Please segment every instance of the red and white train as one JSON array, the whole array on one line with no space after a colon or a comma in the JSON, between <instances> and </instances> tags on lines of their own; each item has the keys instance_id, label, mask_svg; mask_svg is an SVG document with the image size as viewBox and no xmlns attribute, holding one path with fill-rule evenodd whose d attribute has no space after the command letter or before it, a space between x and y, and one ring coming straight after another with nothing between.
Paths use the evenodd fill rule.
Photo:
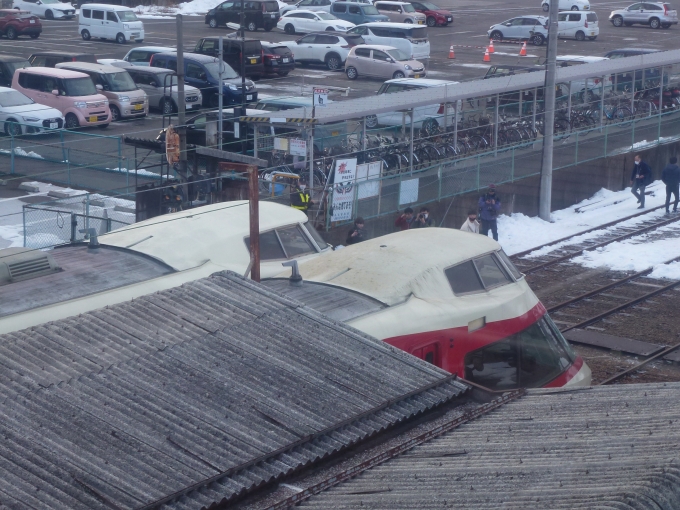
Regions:
<instances>
[{"instance_id":1,"label":"red and white train","mask_svg":"<svg viewBox=\"0 0 680 510\"><path fill-rule=\"evenodd\" d=\"M491 389L502 390L520 387L590 386L591 372L583 359L575 354L521 274L505 254L498 243L487 237L449 229L427 228L399 232L360 243L299 264L299 271L304 280L302 286L291 285L287 279L268 280L264 283L356 328L459 376Z\"/></svg>"}]
</instances>

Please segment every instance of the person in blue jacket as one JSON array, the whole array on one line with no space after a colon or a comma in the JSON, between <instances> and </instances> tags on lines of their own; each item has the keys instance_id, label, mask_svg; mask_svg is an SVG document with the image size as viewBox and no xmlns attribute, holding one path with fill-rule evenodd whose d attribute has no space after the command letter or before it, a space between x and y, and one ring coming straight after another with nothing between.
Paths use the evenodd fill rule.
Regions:
<instances>
[{"instance_id":1,"label":"person in blue jacket","mask_svg":"<svg viewBox=\"0 0 680 510\"><path fill-rule=\"evenodd\" d=\"M631 192L637 199L638 203L640 203L639 209L643 209L645 205L645 187L652 182L652 171L648 164L644 162L639 154L636 154L634 158L635 163L631 175L630 183L632 187Z\"/></svg>"},{"instance_id":2,"label":"person in blue jacket","mask_svg":"<svg viewBox=\"0 0 680 510\"><path fill-rule=\"evenodd\" d=\"M479 214L481 221L481 234L487 236L490 229L494 240L498 241L497 218L501 205L501 200L496 194L496 188L495 184L490 184L487 193L481 196L478 203Z\"/></svg>"},{"instance_id":3,"label":"person in blue jacket","mask_svg":"<svg viewBox=\"0 0 680 510\"><path fill-rule=\"evenodd\" d=\"M673 212L677 212L678 202L679 204L680 182L680 168L677 164L677 157L674 156L670 158L669 164L662 170L662 180L666 186L666 193L665 210L666 214L670 213L669 207L670 203L671 195L674 195L674 203Z\"/></svg>"}]
</instances>

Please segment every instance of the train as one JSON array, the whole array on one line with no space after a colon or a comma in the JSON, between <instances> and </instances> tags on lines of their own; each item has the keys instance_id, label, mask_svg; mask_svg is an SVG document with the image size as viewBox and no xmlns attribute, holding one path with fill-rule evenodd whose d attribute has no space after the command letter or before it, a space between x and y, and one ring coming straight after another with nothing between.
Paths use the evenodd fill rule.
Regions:
<instances>
[{"instance_id":1,"label":"train","mask_svg":"<svg viewBox=\"0 0 680 510\"><path fill-rule=\"evenodd\" d=\"M524 278L497 242L488 237L456 230L436 228L422 228L391 234L362 242L298 264L299 278L292 278L292 268L263 283L363 332L472 382L493 390L502 391L522 387L575 387L591 385L591 370L582 358L576 355Z\"/></svg>"}]
</instances>

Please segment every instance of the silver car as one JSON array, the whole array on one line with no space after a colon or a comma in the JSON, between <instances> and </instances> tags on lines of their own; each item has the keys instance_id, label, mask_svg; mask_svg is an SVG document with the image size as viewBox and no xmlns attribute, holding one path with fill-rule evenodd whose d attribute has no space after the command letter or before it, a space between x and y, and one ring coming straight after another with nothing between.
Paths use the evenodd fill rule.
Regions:
<instances>
[{"instance_id":1,"label":"silver car","mask_svg":"<svg viewBox=\"0 0 680 510\"><path fill-rule=\"evenodd\" d=\"M345 71L348 79L353 80L360 76L369 76L384 79L411 78L418 78L425 77L426 72L422 63L416 60L412 60L409 55L394 47L381 45L357 45L350 50L345 65Z\"/></svg>"},{"instance_id":2,"label":"silver car","mask_svg":"<svg viewBox=\"0 0 680 510\"><path fill-rule=\"evenodd\" d=\"M670 4L662 2L651 2L649 3L636 3L624 9L615 10L611 12L609 19L615 27L628 26L635 24L641 24L648 25L653 29L663 28L668 29L671 25L678 24L678 20L677 11L673 9Z\"/></svg>"}]
</instances>

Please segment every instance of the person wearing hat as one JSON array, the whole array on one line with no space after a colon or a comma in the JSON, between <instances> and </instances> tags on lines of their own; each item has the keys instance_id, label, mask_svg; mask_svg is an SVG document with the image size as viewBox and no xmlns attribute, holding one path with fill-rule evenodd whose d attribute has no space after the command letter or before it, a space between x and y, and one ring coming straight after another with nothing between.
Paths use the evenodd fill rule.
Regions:
<instances>
[{"instance_id":1,"label":"person wearing hat","mask_svg":"<svg viewBox=\"0 0 680 510\"><path fill-rule=\"evenodd\" d=\"M501 200L496 194L496 188L495 184L490 184L486 193L480 197L478 204L479 214L481 221L481 234L487 236L490 229L494 240L498 241L497 218L501 205Z\"/></svg>"},{"instance_id":2,"label":"person wearing hat","mask_svg":"<svg viewBox=\"0 0 680 510\"><path fill-rule=\"evenodd\" d=\"M309 193L306 189L306 183L304 180L300 179L296 187L295 191L291 192L290 198L292 207L307 213L308 209L313 203Z\"/></svg>"}]
</instances>

